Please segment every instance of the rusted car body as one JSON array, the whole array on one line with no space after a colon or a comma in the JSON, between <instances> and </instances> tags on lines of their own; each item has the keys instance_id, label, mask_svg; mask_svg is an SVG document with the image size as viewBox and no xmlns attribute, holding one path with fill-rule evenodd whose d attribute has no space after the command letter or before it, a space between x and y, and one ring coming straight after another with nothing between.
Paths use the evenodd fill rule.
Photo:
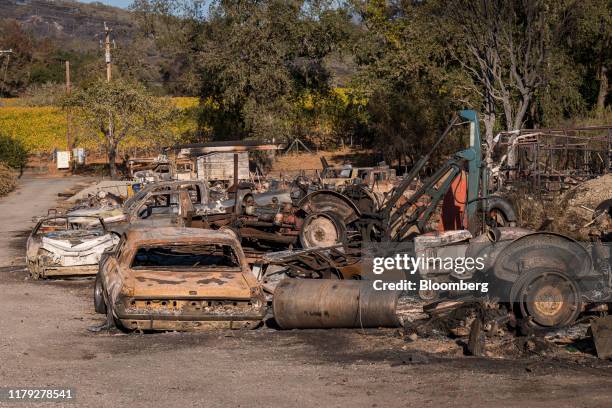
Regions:
<instances>
[{"instance_id":1,"label":"rusted car body","mask_svg":"<svg viewBox=\"0 0 612 408\"><path fill-rule=\"evenodd\" d=\"M114 253L106 255L101 262L94 293L94 301L97 312L104 313L118 325L129 330L196 330L212 328L244 328L257 326L265 315L267 307L261 286L250 270L239 242L233 232L224 230L218 231L188 228L165 227L161 228L139 228L128 230Z\"/></svg>"},{"instance_id":2,"label":"rusted car body","mask_svg":"<svg viewBox=\"0 0 612 408\"><path fill-rule=\"evenodd\" d=\"M39 220L27 240L26 259L31 276L35 279L60 276L95 275L98 269L98 263L104 251L111 248L119 242L119 237L106 230L106 227L102 219L94 217L51 216Z\"/></svg>"}]
</instances>

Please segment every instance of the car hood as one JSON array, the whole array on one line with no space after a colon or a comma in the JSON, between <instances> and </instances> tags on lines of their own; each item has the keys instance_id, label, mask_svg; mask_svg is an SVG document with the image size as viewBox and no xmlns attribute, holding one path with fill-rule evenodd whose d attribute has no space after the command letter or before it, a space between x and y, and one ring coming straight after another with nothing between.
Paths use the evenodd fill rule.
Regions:
<instances>
[{"instance_id":1,"label":"car hood","mask_svg":"<svg viewBox=\"0 0 612 408\"><path fill-rule=\"evenodd\" d=\"M49 233L42 237L42 248L51 252L66 253L71 253L75 252L80 253L86 252L94 250L101 252L108 247L117 243L119 238L109 233L101 234L99 232L79 231L64 231L61 233Z\"/></svg>"},{"instance_id":2,"label":"car hood","mask_svg":"<svg viewBox=\"0 0 612 408\"><path fill-rule=\"evenodd\" d=\"M206 271L188 272L156 271L152 270L132 270L131 286L133 287L133 296L137 298L171 298L175 297L186 298L199 298L245 300L249 300L251 296L251 289L244 275L240 271L226 272L210 272Z\"/></svg>"}]
</instances>

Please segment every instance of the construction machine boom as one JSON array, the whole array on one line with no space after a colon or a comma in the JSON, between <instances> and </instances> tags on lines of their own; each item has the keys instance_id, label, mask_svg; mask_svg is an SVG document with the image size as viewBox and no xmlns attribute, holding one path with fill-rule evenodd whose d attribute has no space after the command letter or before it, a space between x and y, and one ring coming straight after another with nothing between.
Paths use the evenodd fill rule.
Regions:
<instances>
[{"instance_id":1,"label":"construction machine boom","mask_svg":"<svg viewBox=\"0 0 612 408\"><path fill-rule=\"evenodd\" d=\"M483 166L479 123L477 113L472 110L462 110L451 121L447 128L434 144L431 150L420 159L397 187L389 194L377 214L364 214L358 223L364 240L389 241L401 241L425 232L429 220L442 200L449 193L454 182L466 176L466 196L455 198L463 204L463 213L462 228L468 229L475 235L479 228L478 217L479 209L487 210L489 206L486 202L489 198L487 169ZM412 194L406 194L439 145L443 142L454 127L468 123L470 132L469 146L465 149L457 152L449 159ZM514 214L506 214L510 218L514 218ZM506 210L512 206L505 205Z\"/></svg>"}]
</instances>

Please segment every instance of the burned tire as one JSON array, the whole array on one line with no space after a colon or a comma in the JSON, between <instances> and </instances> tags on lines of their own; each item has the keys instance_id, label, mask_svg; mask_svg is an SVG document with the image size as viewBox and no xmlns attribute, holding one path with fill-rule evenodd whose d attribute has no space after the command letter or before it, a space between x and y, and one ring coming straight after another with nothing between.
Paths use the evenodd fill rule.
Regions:
<instances>
[{"instance_id":1,"label":"burned tire","mask_svg":"<svg viewBox=\"0 0 612 408\"><path fill-rule=\"evenodd\" d=\"M100 275L96 275L94 289L94 304L95 312L101 314L107 314L107 309L106 304L104 298L104 289L102 283L102 281L99 276Z\"/></svg>"},{"instance_id":2,"label":"burned tire","mask_svg":"<svg viewBox=\"0 0 612 408\"><path fill-rule=\"evenodd\" d=\"M472 323L470 328L469 341L468 339L467 349L470 355L475 356L483 356L485 349L486 337L483 329L483 325L481 319L477 317Z\"/></svg>"},{"instance_id":3,"label":"burned tire","mask_svg":"<svg viewBox=\"0 0 612 408\"><path fill-rule=\"evenodd\" d=\"M311 248L321 246L329 246L346 241L346 228L341 220L333 213L326 212L322 213L313 213L306 217L302 226L300 233L300 242L303 248Z\"/></svg>"},{"instance_id":4,"label":"burned tire","mask_svg":"<svg viewBox=\"0 0 612 408\"><path fill-rule=\"evenodd\" d=\"M537 269L523 273L514 283L510 295L515 312L518 316L523 318L536 327L553 328L563 327L572 324L576 319L581 311L582 306L580 289L575 280L563 272L552 269Z\"/></svg>"}]
</instances>

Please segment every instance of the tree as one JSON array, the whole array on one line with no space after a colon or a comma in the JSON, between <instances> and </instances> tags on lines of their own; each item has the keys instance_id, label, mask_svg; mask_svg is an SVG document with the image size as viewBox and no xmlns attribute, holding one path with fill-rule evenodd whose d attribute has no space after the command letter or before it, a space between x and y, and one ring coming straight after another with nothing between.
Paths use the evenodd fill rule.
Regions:
<instances>
[{"instance_id":1,"label":"tree","mask_svg":"<svg viewBox=\"0 0 612 408\"><path fill-rule=\"evenodd\" d=\"M493 140L493 129L498 111L502 111L506 130L516 130L524 126L537 91L547 84L552 74L549 68L552 64L553 50L558 46L566 20L566 2L547 0L480 0L474 1L462 0L438 1L432 9L438 34L449 38L446 46L453 58L472 79L473 90L481 99L487 142L492 148ZM508 164L513 167L515 160L514 149L509 149Z\"/></svg>"},{"instance_id":2,"label":"tree","mask_svg":"<svg viewBox=\"0 0 612 408\"><path fill-rule=\"evenodd\" d=\"M14 96L26 87L29 82L30 72L30 66L33 60L34 46L32 37L22 29L20 23L14 20L8 20L0 22L0 49L6 50L12 48L12 53L0 57L0 79L2 86L0 89L0 96Z\"/></svg>"},{"instance_id":3,"label":"tree","mask_svg":"<svg viewBox=\"0 0 612 408\"><path fill-rule=\"evenodd\" d=\"M22 171L27 163L29 153L22 141L11 137L5 134L0 131L0 163L3 163L12 168Z\"/></svg>"},{"instance_id":4,"label":"tree","mask_svg":"<svg viewBox=\"0 0 612 408\"><path fill-rule=\"evenodd\" d=\"M595 111L600 117L603 113L610 88L609 84L610 66L612 62L612 2L597 0L583 0L573 4L570 10L566 30L565 45L569 54L573 56L575 61L585 66L587 72L583 75L587 81L587 89L589 88L588 79L594 79L598 84L594 90ZM591 99L589 94L587 98Z\"/></svg>"},{"instance_id":5,"label":"tree","mask_svg":"<svg viewBox=\"0 0 612 408\"><path fill-rule=\"evenodd\" d=\"M169 134L165 130L165 124L170 121L175 111L165 99L155 97L148 93L141 84L119 80L115 80L108 83L98 79L85 89L78 89L64 101L64 107L72 109L83 121L85 125L100 141L107 153L111 178L116 179L117 173L116 160L118 145L128 137L145 137L149 139L155 139L162 143L164 138L168 138Z\"/></svg>"},{"instance_id":6,"label":"tree","mask_svg":"<svg viewBox=\"0 0 612 408\"><path fill-rule=\"evenodd\" d=\"M198 0L138 0L136 7L145 28L155 36L160 46L180 50L174 52L181 65L189 67L191 81L195 76L202 105L202 126L212 129L212 137L220 139L253 137L260 138L288 135L293 129L292 123L295 103L306 95L330 92L330 74L324 63L325 57L334 51L345 36L344 31L351 21L345 9L332 7L331 1L311 0L251 0L235 1L219 0L213 1L208 14L203 13Z\"/></svg>"},{"instance_id":7,"label":"tree","mask_svg":"<svg viewBox=\"0 0 612 408\"><path fill-rule=\"evenodd\" d=\"M352 85L367 103L368 124L367 131L370 136L370 145L380 151L386 159L407 159L407 163L413 163L428 150L435 139L445 127L452 112L458 106L453 103L451 91L453 78L447 73L444 52L431 32L428 21L428 8L422 2L390 2L383 0L370 1L354 0L353 6L362 23L359 38L355 39L355 59L359 68ZM457 146L446 143L438 153L447 153Z\"/></svg>"}]
</instances>

